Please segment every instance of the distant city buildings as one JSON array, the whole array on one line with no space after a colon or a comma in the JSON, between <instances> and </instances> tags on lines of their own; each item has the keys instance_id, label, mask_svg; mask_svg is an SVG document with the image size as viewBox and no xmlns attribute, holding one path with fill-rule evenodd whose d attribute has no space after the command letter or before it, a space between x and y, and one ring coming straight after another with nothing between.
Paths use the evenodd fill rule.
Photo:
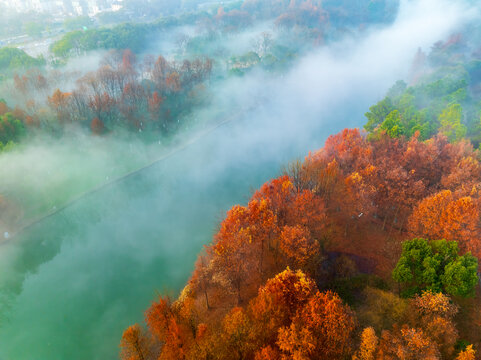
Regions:
<instances>
[{"instance_id":1,"label":"distant city buildings","mask_svg":"<svg viewBox=\"0 0 481 360\"><path fill-rule=\"evenodd\" d=\"M31 11L50 14L54 16L94 16L101 12L108 11L117 11L123 8L123 0L0 0L0 6L9 9L22 13Z\"/></svg>"}]
</instances>

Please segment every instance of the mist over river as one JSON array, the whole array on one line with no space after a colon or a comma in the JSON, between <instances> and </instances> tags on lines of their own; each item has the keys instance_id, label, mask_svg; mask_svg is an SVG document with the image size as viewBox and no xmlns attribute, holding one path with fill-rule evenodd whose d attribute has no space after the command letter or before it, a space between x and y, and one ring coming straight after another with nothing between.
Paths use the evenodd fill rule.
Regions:
<instances>
[{"instance_id":1,"label":"mist over river","mask_svg":"<svg viewBox=\"0 0 481 360\"><path fill-rule=\"evenodd\" d=\"M453 2L424 0L416 2L403 1L398 20L391 26L358 36L354 35L309 54L283 77L273 78L260 72L241 78L227 80L213 85L217 97L210 108L198 112L199 124L221 108L225 114L241 113L242 115L208 133L186 148L145 170L83 198L69 207L31 227L0 247L0 360L65 359L116 359L122 331L129 325L142 320L142 313L159 292L177 295L189 278L197 255L205 244L209 243L226 211L234 204L246 202L253 190L269 179L280 174L282 166L322 146L327 136L347 127L361 127L365 120L363 114L380 99L395 81L402 78L407 80L410 66L418 48L428 49L434 42L447 35L472 14ZM62 165L62 153L56 153L58 163ZM29 156L28 151L13 156ZM25 178L33 176L25 169ZM423 11L427 6L438 10Z\"/></svg>"}]
</instances>

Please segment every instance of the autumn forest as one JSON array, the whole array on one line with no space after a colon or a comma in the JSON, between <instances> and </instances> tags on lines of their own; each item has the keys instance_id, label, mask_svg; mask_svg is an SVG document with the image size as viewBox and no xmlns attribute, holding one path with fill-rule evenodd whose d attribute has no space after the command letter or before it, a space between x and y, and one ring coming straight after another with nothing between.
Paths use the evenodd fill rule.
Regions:
<instances>
[{"instance_id":1,"label":"autumn forest","mask_svg":"<svg viewBox=\"0 0 481 360\"><path fill-rule=\"evenodd\" d=\"M481 358L481 29L479 22L481 7L474 1L414 0L306 1L251 0L218 2L129 0L120 8L83 17L47 21L49 26L26 41L18 28L8 36L21 38L22 46L0 46L0 359L243 360L413 360L420 359L475 360ZM44 40L49 45L41 55L30 54L30 46ZM26 15L34 21L43 15L32 11Z\"/></svg>"}]
</instances>

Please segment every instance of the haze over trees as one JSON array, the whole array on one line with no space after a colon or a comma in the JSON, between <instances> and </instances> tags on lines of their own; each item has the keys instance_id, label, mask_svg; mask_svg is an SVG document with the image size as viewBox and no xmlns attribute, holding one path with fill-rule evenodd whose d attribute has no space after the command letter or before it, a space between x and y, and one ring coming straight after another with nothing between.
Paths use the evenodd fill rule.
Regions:
<instances>
[{"instance_id":1,"label":"haze over trees","mask_svg":"<svg viewBox=\"0 0 481 360\"><path fill-rule=\"evenodd\" d=\"M479 121L479 112L476 108L476 77L457 79L456 73L447 71L443 62L433 60L439 45L434 45L430 75L415 78L411 87L399 81L381 102L369 109L365 131L346 129L328 138L323 148L308 155L303 162L295 162L286 166L285 174L264 184L245 206L236 205L227 213L211 243L199 257L189 282L175 301L162 297L145 312L145 327L138 325L126 330L121 345L122 350L133 346L127 337L133 329L143 328L142 341L149 341L149 350L139 349L131 358L278 359L421 359L452 359L475 358L475 349L479 344L478 332L468 323L479 316L478 276L479 238L479 154L470 140L475 138L475 131L466 131L471 121L461 114L466 111ZM417 74L420 60L416 59L412 73Z\"/></svg>"},{"instance_id":2,"label":"haze over trees","mask_svg":"<svg viewBox=\"0 0 481 360\"><path fill-rule=\"evenodd\" d=\"M279 147L271 148L265 134L275 136L284 123L273 115L281 112L264 105L272 88L262 82L276 79L294 89L308 78L301 75L306 58L315 51L338 60L349 45L395 22L399 0L323 1L250 0L215 3L192 1L125 1L123 11L70 19L55 25L67 29L52 36L48 57L33 57L17 47L0 48L0 157L18 160L29 150L35 155L18 164L27 183L12 176L0 190L0 235L9 247L0 279L0 335L4 316L29 321L36 329L48 326L16 307L15 299L30 283L39 288L49 284L36 282L44 264L55 261L60 248L68 247L68 264L75 262L78 250L97 258L108 284L88 276L70 285L90 291L89 307L107 309L99 316L84 317L74 290L51 306L57 322L70 324L66 336L50 340L55 345L66 341L62 357L75 346L90 349L70 356L97 358L117 355L122 359L342 360L475 359L480 355L481 310L479 261L481 257L481 104L481 30L472 25L453 26L457 32L414 54L408 77L395 83L382 99L365 108L366 122L362 128L345 128L327 138L322 147L286 164L282 171L258 187L240 204L231 203L214 230L196 220L184 228L173 220L175 208L185 217L197 211L211 214L223 206L219 199L226 193L241 192L236 186L247 177L237 162L271 155L292 144L279 137ZM175 264L176 280L163 282L164 273L154 274L155 281L147 282L148 273L140 262L148 263L150 270L170 256L176 244L195 254L182 237L203 237L204 247L190 267L191 275L178 294L168 288L182 277L181 264ZM89 166L70 169L61 161L48 168L65 176L48 184L29 170L51 161L45 148L90 155L85 162L99 160L98 174L89 174ZM106 217L132 202L137 203L112 233L102 232L104 238L78 244L67 235L45 231L52 225L95 233L85 225L90 220L100 228L108 228ZM195 142L229 122L236 126L221 133L233 147L203 147ZM32 15L21 24L32 38L42 38L51 30ZM159 182L151 185L143 171L170 159L170 165L157 170ZM191 154L180 160L174 156L192 145L205 156L208 167ZM35 339L44 357L53 352L47 331ZM237 182L216 178L224 166L221 159L234 169ZM165 244L163 259L143 239L150 236ZM297 108L287 112L301 124L311 109ZM118 337L119 346L97 351L113 327L108 336ZM152 299L144 314L132 315L133 310L147 295ZM182 196L202 204L194 209L182 202L175 186L181 187ZM122 303L111 298L132 290L134 301ZM148 197L164 205L163 212L144 206ZM71 268L82 276L91 270L87 261ZM14 242L28 232L39 232L33 240ZM74 309L78 317L64 315L56 306ZM245 147L238 146L237 131L245 131ZM53 271L55 284L67 280L63 273ZM5 354L30 355L26 346ZM316 96L332 100L329 87ZM298 136L295 128L282 129L286 136ZM128 280L137 283L143 294L128 287ZM21 301L48 301L48 297L30 297ZM12 347L25 340L13 333ZM215 192L200 195L208 182ZM157 283L169 285L153 296ZM317 112L316 122L328 124L327 120ZM346 87L356 87L356 79L348 79ZM351 104L341 104L352 118ZM5 177L16 167L4 166ZM335 62L314 62L317 68ZM337 112L335 121L343 120L342 110ZM85 198L99 208L87 208ZM130 238L125 243L115 242L122 236ZM186 176L185 163L194 170ZM332 84L333 99L339 90ZM41 313L34 304L29 310Z\"/></svg>"},{"instance_id":3,"label":"haze over trees","mask_svg":"<svg viewBox=\"0 0 481 360\"><path fill-rule=\"evenodd\" d=\"M469 304L477 303L478 259L471 253L477 253L479 238L467 239L447 233L442 238L404 240L408 237L422 235L413 225L418 207L435 194L443 193L446 182L466 157L475 158L477 153L466 140L451 144L443 134L422 142L417 134L411 138L400 137L392 138L386 133L370 140L357 129L346 129L328 138L323 148L307 157L304 162L291 164L284 175L268 182L255 192L246 206L236 205L228 212L212 242L199 257L191 278L176 301L161 298L148 309L145 316L146 327L140 340L129 340L130 334L140 326L127 329L121 342L122 354L132 354L131 349L140 341L150 344L145 348L139 347L132 358L187 359L191 358L248 359L342 359L348 356L358 359L436 359L468 356L474 349L467 346L478 341L476 333L470 333L460 324L472 317L454 317L464 305L476 312ZM451 220L461 229L470 225L463 209L446 216L447 223L434 221L440 229L448 228ZM477 212L477 188L481 179L478 175L475 185L463 199L472 203ZM445 206L437 201L429 209L445 211ZM452 191L463 193L463 184Z\"/></svg>"}]
</instances>

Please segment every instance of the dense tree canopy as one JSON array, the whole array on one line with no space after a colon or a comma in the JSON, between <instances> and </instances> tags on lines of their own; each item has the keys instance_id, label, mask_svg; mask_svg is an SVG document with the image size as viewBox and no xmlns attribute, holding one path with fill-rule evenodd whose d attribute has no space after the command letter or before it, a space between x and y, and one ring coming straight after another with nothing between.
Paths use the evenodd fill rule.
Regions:
<instances>
[{"instance_id":1,"label":"dense tree canopy","mask_svg":"<svg viewBox=\"0 0 481 360\"><path fill-rule=\"evenodd\" d=\"M24 69L28 69L34 67L40 67L46 64L44 58L34 58L30 56L22 50L17 48L9 47L2 47L0 50L0 70L10 72L15 70Z\"/></svg>"},{"instance_id":2,"label":"dense tree canopy","mask_svg":"<svg viewBox=\"0 0 481 360\"><path fill-rule=\"evenodd\" d=\"M481 257L481 157L478 149L481 141L481 54L478 41L469 42L460 34L455 34L433 46L429 55L419 50L414 59L409 79L395 83L384 98L369 108L364 129L346 129L327 138L323 147L286 166L285 171L261 186L246 203L234 205L226 214L209 245L200 253L188 283L176 299L161 296L146 310L144 322L127 327L120 342L121 359L231 359L236 360L333 359L379 360L386 359L474 359L481 344L481 312L477 258ZM0 49L0 70L4 70L15 108L0 100L0 150L6 150L38 131L58 135L72 128L85 130L101 139L129 130L131 134L147 134L144 139L170 136L185 125L209 99L210 81L233 78L263 69L268 74L283 72L295 63L299 55L352 30L362 31L367 24L392 22L399 0L334 1L244 0L179 15L174 14L181 7L195 7L187 1L152 4L148 1L125 1L127 11L142 13L152 5L157 15L164 10L171 14L150 23L126 23L98 28L90 18L76 18L63 24L68 32L52 45L49 67L43 58L34 59L21 50L7 47ZM195 27L195 36L179 35L173 40L178 48L171 56L142 56L152 38L185 26ZM229 36L271 22L276 36L266 30L243 53L230 52L218 44L231 41ZM88 73L70 73L61 66L67 59L101 49L106 53L98 68ZM21 22L33 36L43 35L43 26L35 22ZM10 203L0 196L0 221ZM479 30L473 29L473 39L481 38Z\"/></svg>"},{"instance_id":3,"label":"dense tree canopy","mask_svg":"<svg viewBox=\"0 0 481 360\"><path fill-rule=\"evenodd\" d=\"M400 259L393 272L393 278L400 283L405 284L405 293L410 294L419 292L422 290L429 290L438 292L442 291L455 296L473 296L478 280L477 274L478 266L477 259L469 253L462 256L458 255L458 248L457 243L453 241L439 240L429 242L424 239L414 239L403 244L403 251Z\"/></svg>"},{"instance_id":4,"label":"dense tree canopy","mask_svg":"<svg viewBox=\"0 0 481 360\"><path fill-rule=\"evenodd\" d=\"M469 251L478 247L477 226L478 212L477 189L481 180L476 151L464 141L450 143L444 134L425 141L420 140L419 135L394 137L386 133L371 138L355 129L347 129L328 138L323 149L309 155L304 162L293 163L286 167L286 174L264 184L245 206L237 205L228 211L212 243L199 258L189 283L177 301L171 304L164 299L147 311L148 328L161 352L161 358L189 358L202 349L202 356L223 359L342 359L349 355L356 359L452 359L472 356L474 347L459 347L461 334L476 343L475 337L458 326L458 312L475 294L478 283L478 261ZM200 345L196 346L196 328L201 325L207 329ZM419 233L429 235L429 240L419 238L405 239ZM390 272L396 283L389 281ZM441 236L448 240L435 240Z\"/></svg>"}]
</instances>

